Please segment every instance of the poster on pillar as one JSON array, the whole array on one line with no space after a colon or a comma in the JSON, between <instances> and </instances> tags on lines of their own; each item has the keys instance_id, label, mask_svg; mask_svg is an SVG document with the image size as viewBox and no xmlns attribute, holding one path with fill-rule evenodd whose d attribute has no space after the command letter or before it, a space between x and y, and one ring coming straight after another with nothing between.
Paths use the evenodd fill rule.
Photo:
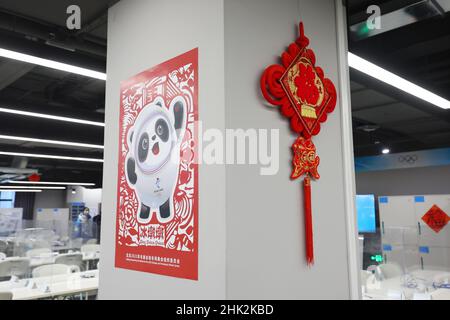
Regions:
<instances>
[{"instance_id":1,"label":"poster on pillar","mask_svg":"<svg viewBox=\"0 0 450 320\"><path fill-rule=\"evenodd\" d=\"M195 160L197 156L198 86L198 49L194 49L145 71L121 83L119 153L116 230L116 246L115 263L116 267L194 280L198 280L198 166Z\"/></svg>"}]
</instances>

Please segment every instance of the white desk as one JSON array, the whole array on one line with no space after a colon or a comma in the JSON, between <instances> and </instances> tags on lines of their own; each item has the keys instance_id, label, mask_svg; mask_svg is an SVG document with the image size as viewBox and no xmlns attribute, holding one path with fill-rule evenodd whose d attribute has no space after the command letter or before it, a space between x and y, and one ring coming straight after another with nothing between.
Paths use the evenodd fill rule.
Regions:
<instances>
[{"instance_id":1,"label":"white desk","mask_svg":"<svg viewBox=\"0 0 450 320\"><path fill-rule=\"evenodd\" d=\"M17 282L6 281L0 282L0 291L11 291L13 294L13 300L26 300L50 298L52 297L72 295L85 292L92 292L98 290L98 270L92 270L83 272L64 275L59 275L26 279L22 279ZM28 285L30 280L36 284L37 288L33 289ZM94 276L89 278L83 276ZM45 290L46 286L49 290Z\"/></svg>"},{"instance_id":2,"label":"white desk","mask_svg":"<svg viewBox=\"0 0 450 320\"><path fill-rule=\"evenodd\" d=\"M448 271L436 270L419 270L421 269L410 272L410 274L414 279L418 287L408 287L404 286L404 280L403 276L388 279L381 281L375 281L374 276L370 276L366 283L366 291L363 295L363 299L368 300L372 299L375 300L382 300L403 299L410 300L414 298L414 293L431 292L435 290L432 286L434 278L438 275L448 273Z\"/></svg>"}]
</instances>

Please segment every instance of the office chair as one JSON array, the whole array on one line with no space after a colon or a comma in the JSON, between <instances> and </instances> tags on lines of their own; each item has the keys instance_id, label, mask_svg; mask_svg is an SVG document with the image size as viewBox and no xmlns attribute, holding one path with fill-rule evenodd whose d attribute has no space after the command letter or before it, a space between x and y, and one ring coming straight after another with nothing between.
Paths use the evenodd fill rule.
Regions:
<instances>
[{"instance_id":1,"label":"office chair","mask_svg":"<svg viewBox=\"0 0 450 320\"><path fill-rule=\"evenodd\" d=\"M47 247L48 248L41 248L31 249L27 251L26 252L26 257L31 258L37 258L43 256L50 256L52 253L51 249Z\"/></svg>"},{"instance_id":2,"label":"office chair","mask_svg":"<svg viewBox=\"0 0 450 320\"><path fill-rule=\"evenodd\" d=\"M32 272L32 276L33 278L44 277L49 277L57 275L62 275L69 274L77 272L81 272L78 266L70 266L62 264L51 264L49 265L45 265L35 268Z\"/></svg>"},{"instance_id":3,"label":"office chair","mask_svg":"<svg viewBox=\"0 0 450 320\"><path fill-rule=\"evenodd\" d=\"M388 263L384 264L380 264L378 267L382 275L383 279L388 279L401 276L403 273L403 272L401 268L398 264L392 263Z\"/></svg>"},{"instance_id":4,"label":"office chair","mask_svg":"<svg viewBox=\"0 0 450 320\"><path fill-rule=\"evenodd\" d=\"M369 271L363 270L360 270L360 274L361 284L362 286L366 286L367 284L367 282L368 278L373 274Z\"/></svg>"},{"instance_id":5,"label":"office chair","mask_svg":"<svg viewBox=\"0 0 450 320\"><path fill-rule=\"evenodd\" d=\"M61 264L69 266L77 266L81 271L83 268L83 255L80 253L65 253L67 254L62 254L58 255L55 259L55 264Z\"/></svg>"},{"instance_id":6,"label":"office chair","mask_svg":"<svg viewBox=\"0 0 450 320\"><path fill-rule=\"evenodd\" d=\"M97 244L97 239L93 238L88 240L87 239L86 244Z\"/></svg>"},{"instance_id":7,"label":"office chair","mask_svg":"<svg viewBox=\"0 0 450 320\"><path fill-rule=\"evenodd\" d=\"M6 241L0 240L0 252L6 253L8 248L8 243Z\"/></svg>"},{"instance_id":8,"label":"office chair","mask_svg":"<svg viewBox=\"0 0 450 320\"><path fill-rule=\"evenodd\" d=\"M0 278L2 279L9 278L13 276L21 277L28 274L30 262L31 261L27 258L20 258L15 257L11 258L7 258L4 260L0 261Z\"/></svg>"}]
</instances>

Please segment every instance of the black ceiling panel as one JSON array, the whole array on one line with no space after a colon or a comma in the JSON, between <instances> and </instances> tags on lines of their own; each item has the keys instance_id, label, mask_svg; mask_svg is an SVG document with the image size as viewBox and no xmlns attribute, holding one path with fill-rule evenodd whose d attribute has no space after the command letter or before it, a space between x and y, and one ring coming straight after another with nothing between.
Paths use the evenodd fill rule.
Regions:
<instances>
[{"instance_id":1,"label":"black ceiling panel","mask_svg":"<svg viewBox=\"0 0 450 320\"><path fill-rule=\"evenodd\" d=\"M24 0L0 0L0 47L105 73L106 66L107 9L118 0L109 0L57 0L28 1ZM6 108L93 121L103 123L105 104L105 81L29 64L0 57L0 108ZM73 123L11 114L0 112L0 135L24 137L103 145L104 135L104 127ZM27 168L37 169L44 180L94 182L101 187L103 163L55 159L48 159L29 157L27 161ZM103 159L103 149L13 140L0 138L0 151L68 156ZM73 3L81 7L81 30L67 30L66 25L67 14L66 8ZM0 155L0 167L10 167L15 159L11 156Z\"/></svg>"}]
</instances>

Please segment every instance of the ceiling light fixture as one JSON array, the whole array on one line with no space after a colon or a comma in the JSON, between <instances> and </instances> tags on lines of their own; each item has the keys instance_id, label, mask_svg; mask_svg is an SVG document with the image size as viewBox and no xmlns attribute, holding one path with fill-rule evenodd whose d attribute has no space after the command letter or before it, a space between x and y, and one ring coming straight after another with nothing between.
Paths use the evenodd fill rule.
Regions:
<instances>
[{"instance_id":1,"label":"ceiling light fixture","mask_svg":"<svg viewBox=\"0 0 450 320\"><path fill-rule=\"evenodd\" d=\"M0 107L0 112L13 114L33 117L42 118L53 120L69 122L83 124L96 126L100 126L104 127L105 125L104 123L100 122L86 120L74 118L59 116L45 114L25 111L19 110Z\"/></svg>"},{"instance_id":2,"label":"ceiling light fixture","mask_svg":"<svg viewBox=\"0 0 450 320\"><path fill-rule=\"evenodd\" d=\"M381 126L370 124L365 124L367 125L363 125L356 127L356 129L363 131L367 133L371 133L379 129L380 127Z\"/></svg>"},{"instance_id":3,"label":"ceiling light fixture","mask_svg":"<svg viewBox=\"0 0 450 320\"><path fill-rule=\"evenodd\" d=\"M24 137L12 136L4 135L0 135L0 139L13 140L17 141L34 142L42 143L47 144L63 145L68 146L82 147L89 148L104 149L104 146L100 145L90 144L71 142L65 141L51 140L32 138Z\"/></svg>"},{"instance_id":4,"label":"ceiling light fixture","mask_svg":"<svg viewBox=\"0 0 450 320\"><path fill-rule=\"evenodd\" d=\"M89 183L65 182L54 182L34 181L15 181L11 180L6 182L9 182L7 183L22 184L37 184L44 185L42 184L49 185L57 185L76 186L95 186L95 183Z\"/></svg>"},{"instance_id":5,"label":"ceiling light fixture","mask_svg":"<svg viewBox=\"0 0 450 320\"><path fill-rule=\"evenodd\" d=\"M450 101L443 98L429 91L378 66L350 52L348 54L348 60L349 66L370 76L386 83L401 90L427 102L444 109L450 109Z\"/></svg>"},{"instance_id":6,"label":"ceiling light fixture","mask_svg":"<svg viewBox=\"0 0 450 320\"><path fill-rule=\"evenodd\" d=\"M9 189L7 190L2 191L5 192L42 192L42 190L40 189L32 189L34 190L30 189ZM2 192L1 189L0 192Z\"/></svg>"},{"instance_id":7,"label":"ceiling light fixture","mask_svg":"<svg viewBox=\"0 0 450 320\"><path fill-rule=\"evenodd\" d=\"M0 190L17 189L36 189L36 187L34 186L0 186ZM37 188L41 189L54 190L64 190L67 188L63 187L54 187L40 186Z\"/></svg>"},{"instance_id":8,"label":"ceiling light fixture","mask_svg":"<svg viewBox=\"0 0 450 320\"><path fill-rule=\"evenodd\" d=\"M37 57L30 55L9 50L0 48L0 56L3 57L37 65L50 68L72 73L81 75L101 80L106 80L107 77L105 73L100 72L59 62L52 60Z\"/></svg>"},{"instance_id":9,"label":"ceiling light fixture","mask_svg":"<svg viewBox=\"0 0 450 320\"><path fill-rule=\"evenodd\" d=\"M103 159L89 158L78 157L62 156L53 155L39 154L26 153L12 152L6 152L0 151L0 155L13 156L29 157L42 158L50 159L65 160L81 161L94 162L104 162Z\"/></svg>"},{"instance_id":10,"label":"ceiling light fixture","mask_svg":"<svg viewBox=\"0 0 450 320\"><path fill-rule=\"evenodd\" d=\"M382 150L382 154L389 154L390 153L390 149L389 148L385 148L383 149Z\"/></svg>"}]
</instances>

